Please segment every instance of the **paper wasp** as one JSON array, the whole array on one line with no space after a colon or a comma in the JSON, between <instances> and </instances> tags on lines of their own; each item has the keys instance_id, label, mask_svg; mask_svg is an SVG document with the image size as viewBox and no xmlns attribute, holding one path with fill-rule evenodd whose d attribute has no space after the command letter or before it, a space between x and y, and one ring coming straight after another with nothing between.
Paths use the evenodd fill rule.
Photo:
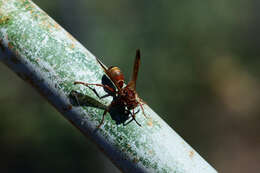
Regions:
<instances>
[{"instance_id":1,"label":"paper wasp","mask_svg":"<svg viewBox=\"0 0 260 173\"><path fill-rule=\"evenodd\" d=\"M102 119L99 125L98 124L98 129L104 122L104 118L106 114L106 113L110 111L111 107L115 106L119 106L124 108L128 114L132 115L132 120L134 120L140 127L141 125L136 121L135 116L136 112L134 112L134 108L136 108L139 104L141 108L144 116L146 117L143 106L144 102L142 100L138 95L136 91L136 84L140 62L140 52L139 48L136 52L136 56L135 58L133 71L131 80L130 81L125 87L124 84L124 76L120 69L118 67L112 66L108 68L105 67L100 61L101 60L96 59L97 61L103 69L106 74L111 80L115 86L116 90L108 85L87 83L78 81L74 82L74 84L81 84L86 86L93 85L102 87L110 91L116 95L116 99L114 99L104 112L103 115Z\"/></svg>"}]
</instances>

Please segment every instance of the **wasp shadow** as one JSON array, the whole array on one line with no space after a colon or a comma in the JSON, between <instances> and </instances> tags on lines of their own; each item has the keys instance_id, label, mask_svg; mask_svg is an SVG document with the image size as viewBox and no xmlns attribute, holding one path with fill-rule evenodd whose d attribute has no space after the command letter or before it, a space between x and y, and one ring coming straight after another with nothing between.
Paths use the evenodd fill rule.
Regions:
<instances>
[{"instance_id":1,"label":"wasp shadow","mask_svg":"<svg viewBox=\"0 0 260 173\"><path fill-rule=\"evenodd\" d=\"M85 86L92 90L99 99L102 99L107 97L112 96L111 106L107 106L103 104L97 100L91 97L78 92L74 90L71 91L69 96L71 104L74 106L83 106L99 108L104 110L105 111L107 110L111 117L116 123L117 125L121 124L126 125L133 121L133 117L131 120L132 115L130 111L124 105L116 104L117 103L119 103L119 99L118 95L114 92L104 87L102 87L106 93L105 95L101 96L98 94L94 87L90 86ZM116 89L114 85L110 79L105 75L103 75L102 78L102 85L106 85L114 89L112 90L116 91ZM135 113L135 114L139 112L139 110ZM114 104L112 104L112 103L116 103Z\"/></svg>"}]
</instances>

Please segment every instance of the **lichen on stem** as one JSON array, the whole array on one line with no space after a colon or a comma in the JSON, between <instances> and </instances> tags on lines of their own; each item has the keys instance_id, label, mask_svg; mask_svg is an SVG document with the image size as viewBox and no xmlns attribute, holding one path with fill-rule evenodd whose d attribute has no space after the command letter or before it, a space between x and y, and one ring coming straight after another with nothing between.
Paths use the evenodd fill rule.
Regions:
<instances>
[{"instance_id":1,"label":"lichen on stem","mask_svg":"<svg viewBox=\"0 0 260 173\"><path fill-rule=\"evenodd\" d=\"M141 111L135 116L142 126L141 128L133 122L125 126L121 123L117 123L111 114L105 118L104 125L99 129L96 128L102 117L105 108L111 101L113 97L107 97L103 99L99 99L91 89L83 86L74 85L74 81L82 81L90 83L102 83L102 78L105 74L93 55L76 40L30 0L0 0L0 41L1 47L0 52L0 60L27 82L35 88L67 119L71 122L84 134L90 137L97 146L124 172L159 172L192 173L216 173L216 171L152 110L145 104L144 110L148 118L143 117ZM71 94L73 90L80 94L76 96L82 96L80 101L88 103L84 105L75 105L71 100ZM102 95L107 94L103 88L99 87L95 87L96 91Z\"/></svg>"}]
</instances>

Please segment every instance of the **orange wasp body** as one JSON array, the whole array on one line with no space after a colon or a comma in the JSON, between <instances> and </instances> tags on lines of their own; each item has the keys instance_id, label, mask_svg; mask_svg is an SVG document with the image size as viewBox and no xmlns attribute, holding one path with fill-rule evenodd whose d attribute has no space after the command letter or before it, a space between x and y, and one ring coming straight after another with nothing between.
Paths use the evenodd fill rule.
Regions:
<instances>
[{"instance_id":1,"label":"orange wasp body","mask_svg":"<svg viewBox=\"0 0 260 173\"><path fill-rule=\"evenodd\" d=\"M101 122L98 127L98 128L103 124L104 120L104 116L105 116L107 112L109 112L112 106L121 106L125 108L126 108L127 112L131 114L133 120L140 126L142 126L136 121L135 116L134 108L136 108L139 104L140 106L145 117L146 117L143 107L144 102L139 97L136 91L136 81L137 79L140 62L140 52L139 48L136 52L136 57L135 59L133 72L131 81L124 87L124 76L120 69L117 67L109 67L108 69L97 59L98 62L101 66L107 75L111 80L114 84L117 89L117 91L111 87L107 85L99 84L91 84L77 81L73 83L76 84L81 84L86 86L93 85L99 86L105 88L114 93L115 93L116 97L104 112L103 115Z\"/></svg>"}]
</instances>

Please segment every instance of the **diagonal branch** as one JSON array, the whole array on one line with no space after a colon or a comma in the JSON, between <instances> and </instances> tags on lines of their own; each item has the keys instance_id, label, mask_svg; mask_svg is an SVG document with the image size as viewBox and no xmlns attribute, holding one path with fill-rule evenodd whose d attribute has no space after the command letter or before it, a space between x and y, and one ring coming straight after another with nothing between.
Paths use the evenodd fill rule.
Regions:
<instances>
[{"instance_id":1,"label":"diagonal branch","mask_svg":"<svg viewBox=\"0 0 260 173\"><path fill-rule=\"evenodd\" d=\"M23 79L35 88L67 119L72 123L84 134L90 137L105 154L124 172L146 172L189 173L216 173L216 171L178 135L154 112L145 104L144 110L148 118L145 118L140 111L136 114L136 119L143 127L139 127L136 123L132 122L125 126L115 118L122 118L122 113L113 116L113 112L110 112L110 116L106 116L103 126L99 129L96 128L101 120L104 110L111 101L112 97L107 97L103 99L99 99L92 90L81 85L74 85L74 81L81 81L89 83L102 83L103 71L93 55L45 13L29 0L0 0L0 60L8 66ZM94 87L101 96L107 94L102 87ZM71 99L71 94L78 97L77 102L82 104L76 104Z\"/></svg>"}]
</instances>

